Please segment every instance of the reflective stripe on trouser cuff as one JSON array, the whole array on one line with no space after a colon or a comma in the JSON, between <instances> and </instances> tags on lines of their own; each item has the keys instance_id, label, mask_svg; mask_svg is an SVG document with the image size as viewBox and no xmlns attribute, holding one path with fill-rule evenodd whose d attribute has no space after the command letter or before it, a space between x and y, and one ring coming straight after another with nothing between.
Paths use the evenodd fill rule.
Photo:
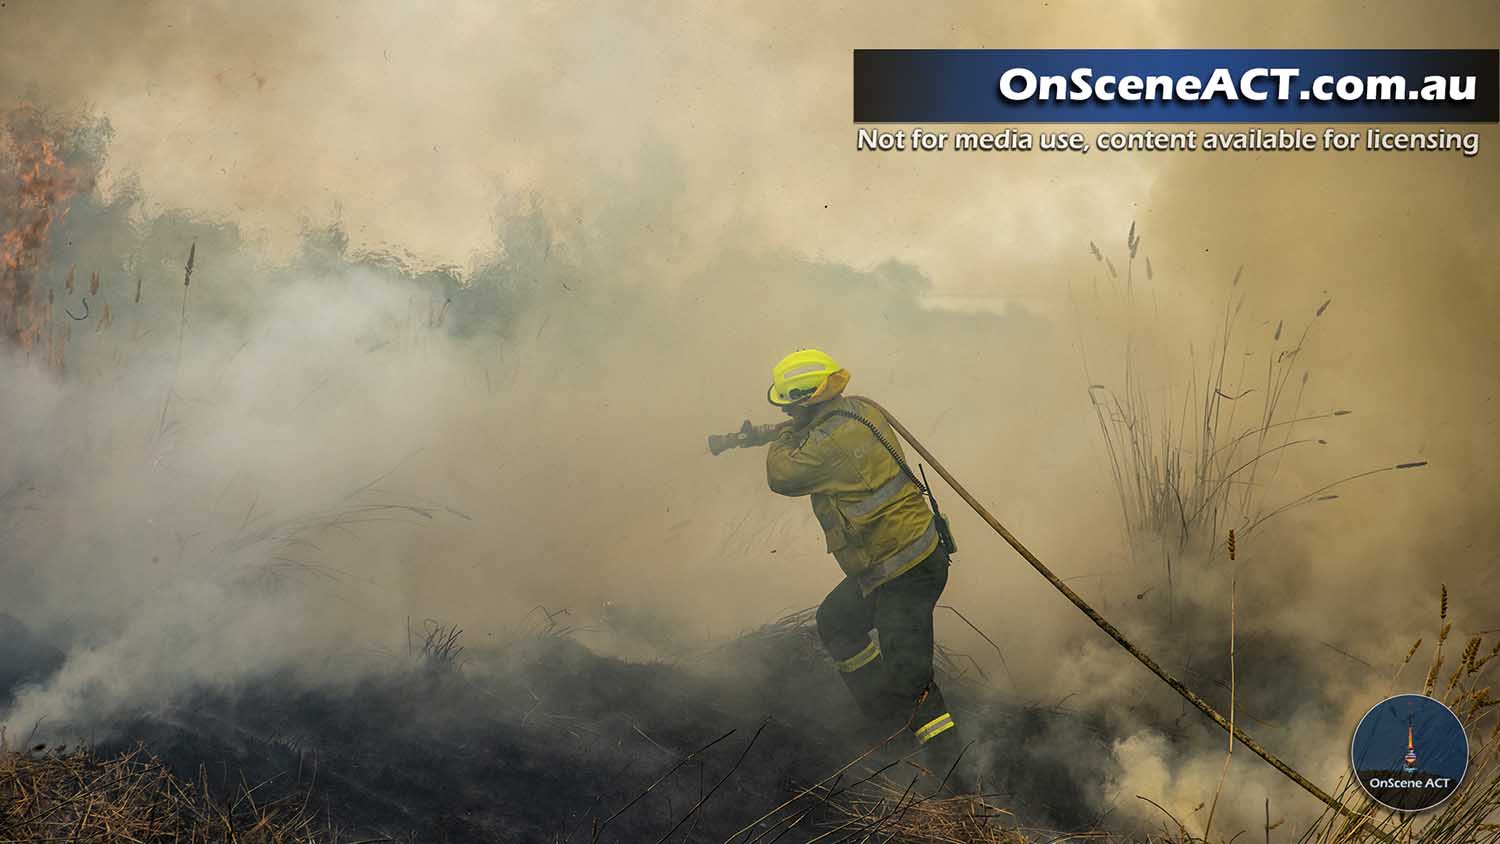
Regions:
<instances>
[{"instance_id":1,"label":"reflective stripe on trouser cuff","mask_svg":"<svg viewBox=\"0 0 1500 844\"><path fill-rule=\"evenodd\" d=\"M836 661L836 666L840 672L851 673L862 668L879 657L881 652L878 637L872 637L871 641L860 652L849 658Z\"/></svg>"},{"instance_id":2,"label":"reflective stripe on trouser cuff","mask_svg":"<svg viewBox=\"0 0 1500 844\"><path fill-rule=\"evenodd\" d=\"M937 539L935 523L930 521L928 527L915 542L878 564L858 574L858 581L863 592L867 593L886 580L913 566L933 550Z\"/></svg>"},{"instance_id":3,"label":"reflective stripe on trouser cuff","mask_svg":"<svg viewBox=\"0 0 1500 844\"><path fill-rule=\"evenodd\" d=\"M924 744L933 738L954 726L954 722L950 713L946 712L914 730L916 737Z\"/></svg>"},{"instance_id":4,"label":"reflective stripe on trouser cuff","mask_svg":"<svg viewBox=\"0 0 1500 844\"><path fill-rule=\"evenodd\" d=\"M898 473L897 475L874 491L867 497L852 504L846 505L841 508L847 516L855 518L862 518L874 512L894 497L911 483L904 473Z\"/></svg>"}]
</instances>

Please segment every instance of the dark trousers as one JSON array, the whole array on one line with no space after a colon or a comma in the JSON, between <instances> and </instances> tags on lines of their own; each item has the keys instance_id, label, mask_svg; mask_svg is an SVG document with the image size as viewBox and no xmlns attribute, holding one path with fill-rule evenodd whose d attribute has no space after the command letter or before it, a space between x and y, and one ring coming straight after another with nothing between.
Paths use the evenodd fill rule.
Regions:
<instances>
[{"instance_id":1,"label":"dark trousers","mask_svg":"<svg viewBox=\"0 0 1500 844\"><path fill-rule=\"evenodd\" d=\"M947 729L940 719L949 714L933 676L933 609L948 580L949 558L940 547L916 566L865 596L856 582L847 577L829 593L816 612L819 636L865 716L879 722L896 724L903 721L924 741Z\"/></svg>"}]
</instances>

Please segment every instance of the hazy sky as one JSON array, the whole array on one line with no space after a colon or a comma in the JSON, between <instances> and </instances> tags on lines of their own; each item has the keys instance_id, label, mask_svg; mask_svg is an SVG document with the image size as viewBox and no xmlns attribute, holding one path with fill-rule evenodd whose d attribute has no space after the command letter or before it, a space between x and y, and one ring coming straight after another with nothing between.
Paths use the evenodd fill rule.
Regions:
<instances>
[{"instance_id":1,"label":"hazy sky","mask_svg":"<svg viewBox=\"0 0 1500 844\"><path fill-rule=\"evenodd\" d=\"M1158 240L1169 234L1151 218L1225 224L1266 209L1202 180L1224 163L1158 155L856 155L850 113L850 50L855 47L1329 47L1490 46L1500 17L1491 3L1464 3L1434 15L1395 1L1327 6L1244 4L1058 2L941 4L913 12L898 2L823 8L794 3L668 4L341 2L9 2L0 13L0 93L37 89L45 102L90 103L115 125L114 173L139 172L154 202L230 214L282 244L306 216L328 216L341 204L357 241L397 243L427 258L461 264L490 242L489 224L499 195L537 190L584 208L617 183L637 181L643 168L672 166L688 189L675 211L690 233L687 251L750 240L866 266L892 255L917 262L946 292L994 297L1049 296L1053 280L1035 278L1035 266L1060 248L1076 248L1076 232L1106 232L1139 217ZM1487 160L1388 155L1333 165L1250 155L1225 167L1254 171L1256 188L1290 175L1297 194L1279 194L1276 215L1302 226L1325 218L1318 202L1334 191L1371 192L1413 170L1467 181L1494 176Z\"/></svg>"}]
</instances>

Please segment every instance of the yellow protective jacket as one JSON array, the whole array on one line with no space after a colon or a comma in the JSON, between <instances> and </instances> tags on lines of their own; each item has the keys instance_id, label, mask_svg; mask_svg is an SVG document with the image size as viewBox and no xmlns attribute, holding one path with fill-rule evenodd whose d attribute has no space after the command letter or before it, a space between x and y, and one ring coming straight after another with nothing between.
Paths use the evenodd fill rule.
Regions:
<instances>
[{"instance_id":1,"label":"yellow protective jacket","mask_svg":"<svg viewBox=\"0 0 1500 844\"><path fill-rule=\"evenodd\" d=\"M853 396L840 396L821 404L807 425L782 432L770 445L767 456L767 480L772 491L787 496L811 495L812 508L824 530L829 552L866 595L919 563L937 548L939 539L930 510L921 492L866 426L833 411L847 411L869 420L905 459L899 442L885 418L870 404Z\"/></svg>"}]
</instances>

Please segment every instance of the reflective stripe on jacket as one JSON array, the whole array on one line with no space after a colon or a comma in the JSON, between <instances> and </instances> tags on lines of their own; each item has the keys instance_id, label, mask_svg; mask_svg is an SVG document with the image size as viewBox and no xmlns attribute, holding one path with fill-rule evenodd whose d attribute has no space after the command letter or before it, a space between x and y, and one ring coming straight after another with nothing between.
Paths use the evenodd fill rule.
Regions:
<instances>
[{"instance_id":1,"label":"reflective stripe on jacket","mask_svg":"<svg viewBox=\"0 0 1500 844\"><path fill-rule=\"evenodd\" d=\"M811 495L813 510L825 532L828 548L847 576L855 579L865 595L911 568L936 549L938 538L930 509L920 491L866 426L832 411L849 411L872 422L905 459L892 428L874 407L856 398L841 396L822 404L806 427L785 431L770 445L767 456L767 481L772 491L789 496Z\"/></svg>"}]
</instances>

